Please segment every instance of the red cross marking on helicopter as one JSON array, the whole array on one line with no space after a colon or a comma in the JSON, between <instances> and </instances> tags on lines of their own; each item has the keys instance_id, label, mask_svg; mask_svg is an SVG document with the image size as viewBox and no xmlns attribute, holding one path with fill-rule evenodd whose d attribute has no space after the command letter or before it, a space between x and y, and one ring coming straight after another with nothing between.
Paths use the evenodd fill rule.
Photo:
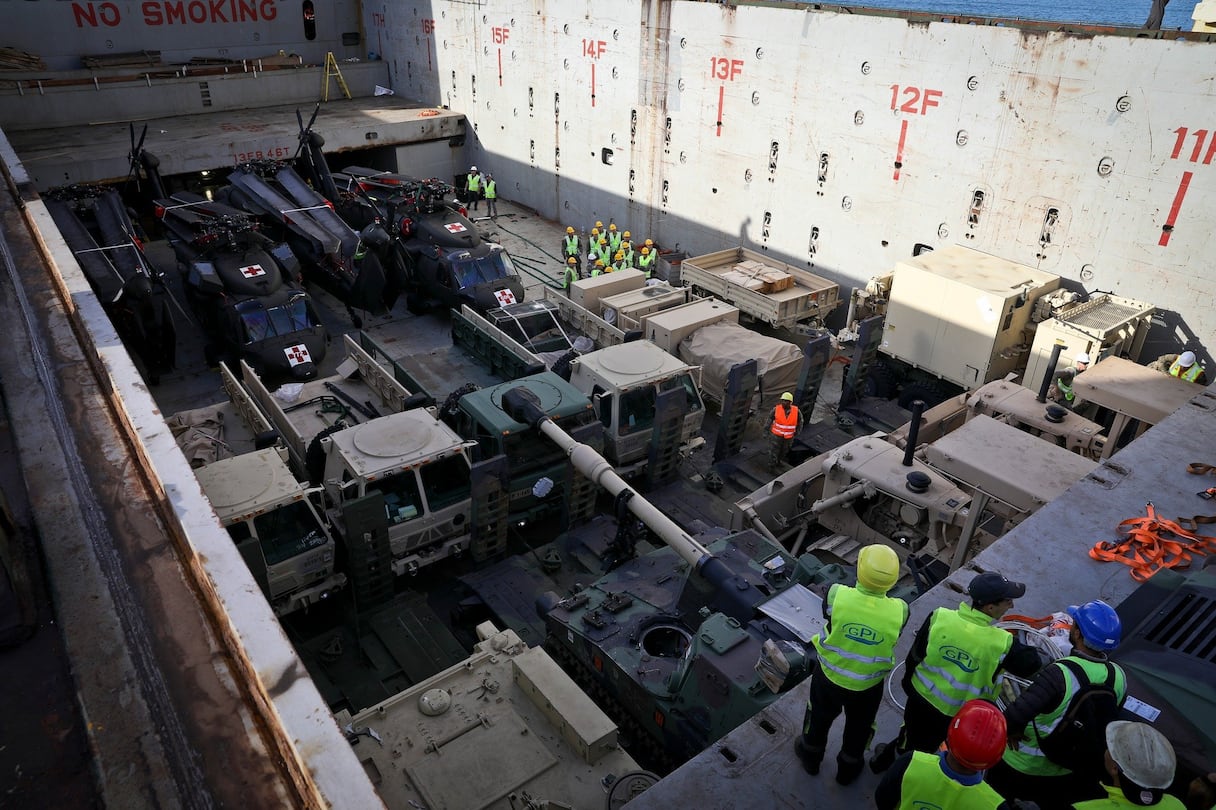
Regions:
<instances>
[{"instance_id":1,"label":"red cross marking on helicopter","mask_svg":"<svg viewBox=\"0 0 1216 810\"><path fill-rule=\"evenodd\" d=\"M517 302L513 292L509 289L503 289L495 292L494 294L497 300L503 305L513 304Z\"/></svg>"},{"instance_id":2,"label":"red cross marking on helicopter","mask_svg":"<svg viewBox=\"0 0 1216 810\"><path fill-rule=\"evenodd\" d=\"M298 344L285 349L285 354L289 362L291 367L307 362L311 362L311 356L305 344Z\"/></svg>"},{"instance_id":3,"label":"red cross marking on helicopter","mask_svg":"<svg viewBox=\"0 0 1216 810\"><path fill-rule=\"evenodd\" d=\"M451 223L448 223L444 226L446 230L452 233L460 233L467 230L464 225L456 221Z\"/></svg>"},{"instance_id":4,"label":"red cross marking on helicopter","mask_svg":"<svg viewBox=\"0 0 1216 810\"><path fill-rule=\"evenodd\" d=\"M253 264L255 265L244 266L239 268L242 275L246 278L254 278L265 275L266 273L260 264Z\"/></svg>"}]
</instances>

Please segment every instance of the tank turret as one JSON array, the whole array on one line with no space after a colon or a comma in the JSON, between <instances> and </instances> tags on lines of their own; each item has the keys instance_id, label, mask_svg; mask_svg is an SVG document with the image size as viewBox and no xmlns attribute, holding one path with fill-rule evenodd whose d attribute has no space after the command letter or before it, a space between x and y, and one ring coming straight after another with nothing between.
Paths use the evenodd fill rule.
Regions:
<instances>
[{"instance_id":1,"label":"tank turret","mask_svg":"<svg viewBox=\"0 0 1216 810\"><path fill-rule=\"evenodd\" d=\"M823 626L821 599L809 588L818 565L812 558L800 561L753 529L734 534L714 529L695 539L630 487L595 449L579 443L551 422L526 390L514 388L503 396L503 407L515 420L533 425L565 451L576 469L615 497L622 508L644 523L665 545L653 552L626 558L597 581L564 598L549 592L537 604L546 622L546 648L608 708L632 739L635 755L646 766L663 772L690 758L768 705L809 674L810 639Z\"/></svg>"}]
</instances>

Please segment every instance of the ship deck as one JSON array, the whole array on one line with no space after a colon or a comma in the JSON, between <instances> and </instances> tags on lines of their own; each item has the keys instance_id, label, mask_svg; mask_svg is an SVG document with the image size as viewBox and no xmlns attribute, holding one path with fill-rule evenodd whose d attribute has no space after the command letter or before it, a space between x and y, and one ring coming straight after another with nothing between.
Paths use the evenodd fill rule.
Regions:
<instances>
[{"instance_id":1,"label":"ship deck","mask_svg":"<svg viewBox=\"0 0 1216 810\"><path fill-rule=\"evenodd\" d=\"M1 360L0 372L39 532L59 540L46 548L60 625L68 645L106 806L134 807L155 802L202 808L241 800L255 806L303 805L317 795L341 807L371 795L349 786L362 775L310 685L275 629L259 636L245 625L269 613L259 594L200 593L196 558L161 521L199 498L149 464L149 456L171 452L154 424L160 415L217 401L221 395L214 373L201 362L201 343L187 344L180 369L149 394L110 332L82 347L67 318L97 317L79 288L68 292L79 311L64 313L40 251L11 198L2 200L10 273L20 265L29 308L5 313L11 351ZM1030 585L1017 611L1039 616L1092 597L1120 602L1135 586L1122 566L1095 563L1084 553L1094 541L1110 538L1118 521L1140 514L1150 500L1168 515L1197 512L1195 481L1185 470L1196 447L1216 447L1216 388L1196 396L913 606L913 628L933 607L956 604L975 571L996 569ZM850 788L836 786L829 766L818 779L804 775L791 749L808 693L805 683L635 800L631 808L691 801L705 807L848 806L870 799L878 778L867 772ZM497 221L481 223L522 262L527 286L556 285L560 266L554 257L563 227L503 200ZM418 361L449 346L441 315L409 316L401 303L388 317L367 320L365 331L408 361ZM687 466L688 479L654 499L679 519L712 518L724 524L725 499L708 500L695 478L707 468L708 451ZM737 466L736 488L747 493L767 480L761 465L765 450L755 426ZM352 328L334 301L316 290L327 325L336 335ZM879 715L877 739L893 737L899 718L889 698ZM239 660L234 642L265 644L274 661ZM17 174L14 191L33 202L33 182ZM7 723L3 739L11 751L23 731ZM815 415L831 417L830 404Z\"/></svg>"}]
</instances>

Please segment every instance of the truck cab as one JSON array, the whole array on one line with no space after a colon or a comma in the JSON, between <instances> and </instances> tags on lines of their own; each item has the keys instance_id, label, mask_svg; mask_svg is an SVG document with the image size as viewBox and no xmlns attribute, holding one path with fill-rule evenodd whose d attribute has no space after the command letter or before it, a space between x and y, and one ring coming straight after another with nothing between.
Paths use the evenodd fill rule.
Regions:
<instances>
[{"instance_id":1,"label":"truck cab","mask_svg":"<svg viewBox=\"0 0 1216 810\"><path fill-rule=\"evenodd\" d=\"M679 392L681 420L679 441L689 447L696 438L704 418L704 405L697 380L697 369L672 356L650 341L640 340L596 350L571 361L571 384L590 398L605 430L605 456L618 470L628 471L645 463L656 422L658 396L670 391Z\"/></svg>"},{"instance_id":2,"label":"truck cab","mask_svg":"<svg viewBox=\"0 0 1216 810\"><path fill-rule=\"evenodd\" d=\"M310 497L320 491L305 487L294 478L287 464L285 450L272 447L220 460L196 470L196 477L224 527L231 536L277 616L283 616L327 598L347 585L345 574L335 573L335 542Z\"/></svg>"},{"instance_id":3,"label":"truck cab","mask_svg":"<svg viewBox=\"0 0 1216 810\"><path fill-rule=\"evenodd\" d=\"M346 508L353 502L372 497L383 501L394 574L413 573L427 563L466 551L470 542L470 459L465 441L427 409L419 409L390 415L334 432L318 441L324 456L323 488L331 505L330 517L349 542L350 533L346 520Z\"/></svg>"}]
</instances>

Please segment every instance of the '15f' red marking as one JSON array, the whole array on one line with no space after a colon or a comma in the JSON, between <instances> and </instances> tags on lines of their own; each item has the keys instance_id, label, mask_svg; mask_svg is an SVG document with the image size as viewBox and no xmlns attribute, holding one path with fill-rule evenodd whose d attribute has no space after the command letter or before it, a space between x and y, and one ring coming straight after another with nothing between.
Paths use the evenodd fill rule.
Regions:
<instances>
[{"instance_id":1,"label":"'15f' red marking","mask_svg":"<svg viewBox=\"0 0 1216 810\"><path fill-rule=\"evenodd\" d=\"M1171 237L1178 214L1193 174L1188 171L1183 173L1168 216L1166 221L1162 228L1162 233L1159 240L1159 246L1167 246Z\"/></svg>"}]
</instances>

